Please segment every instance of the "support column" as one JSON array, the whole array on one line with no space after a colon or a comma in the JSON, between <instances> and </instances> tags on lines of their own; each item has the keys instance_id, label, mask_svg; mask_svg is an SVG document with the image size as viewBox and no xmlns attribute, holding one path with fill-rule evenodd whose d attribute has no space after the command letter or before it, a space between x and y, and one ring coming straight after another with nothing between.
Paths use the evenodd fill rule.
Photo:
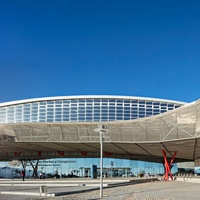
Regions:
<instances>
[{"instance_id":1,"label":"support column","mask_svg":"<svg viewBox=\"0 0 200 200\"><path fill-rule=\"evenodd\" d=\"M29 161L33 169L32 179L33 178L39 178L38 175L38 171L37 173L38 169L38 167L39 161L38 159L35 165L35 167L29 158Z\"/></svg>"},{"instance_id":2,"label":"support column","mask_svg":"<svg viewBox=\"0 0 200 200\"><path fill-rule=\"evenodd\" d=\"M171 172L172 165L174 160L177 153L178 152L174 152L174 154L170 162L170 164L168 161L166 155L166 153L163 149L162 151L164 158L164 162L165 176L164 174L163 180L168 181L169 179L169 175L172 181L173 180L173 176Z\"/></svg>"},{"instance_id":3,"label":"support column","mask_svg":"<svg viewBox=\"0 0 200 200\"><path fill-rule=\"evenodd\" d=\"M26 174L26 169L27 161L25 160L23 161L22 159L21 162L23 169L21 173L23 180L24 182Z\"/></svg>"}]
</instances>

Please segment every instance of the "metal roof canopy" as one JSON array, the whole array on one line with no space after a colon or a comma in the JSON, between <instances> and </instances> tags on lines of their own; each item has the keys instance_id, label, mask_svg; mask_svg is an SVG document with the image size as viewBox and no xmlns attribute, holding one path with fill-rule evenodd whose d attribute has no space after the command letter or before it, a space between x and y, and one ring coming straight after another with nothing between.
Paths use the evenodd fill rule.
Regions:
<instances>
[{"instance_id":1,"label":"metal roof canopy","mask_svg":"<svg viewBox=\"0 0 200 200\"><path fill-rule=\"evenodd\" d=\"M136 160L142 160L156 162L163 162L162 149L166 151L168 157L171 157L176 150L177 152L175 162L191 161L200 158L200 142L199 138L200 134L200 100L171 111L158 115L150 117L126 121L104 122L100 123L108 126L109 132L104 139L104 145L105 157L124 158ZM99 157L100 149L99 140L99 136L94 130L99 123L95 122L67 122L63 123L26 123L4 124L0 124L0 135L7 136L9 136L10 140L0 139L0 160L21 159L44 159L60 157L73 158L86 157Z\"/></svg>"}]
</instances>

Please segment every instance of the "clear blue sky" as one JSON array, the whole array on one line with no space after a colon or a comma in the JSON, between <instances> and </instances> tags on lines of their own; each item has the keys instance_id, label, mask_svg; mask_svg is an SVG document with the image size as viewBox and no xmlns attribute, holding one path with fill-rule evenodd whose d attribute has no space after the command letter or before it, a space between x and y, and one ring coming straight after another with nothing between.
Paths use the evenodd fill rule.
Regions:
<instances>
[{"instance_id":1,"label":"clear blue sky","mask_svg":"<svg viewBox=\"0 0 200 200\"><path fill-rule=\"evenodd\" d=\"M200 98L200 0L171 0L166 1L156 0L120 0L73 0L69 1L65 0L54 1L50 0L0 0L0 102L30 98L54 96L98 94L122 95L152 97L171 99L190 102Z\"/></svg>"}]
</instances>

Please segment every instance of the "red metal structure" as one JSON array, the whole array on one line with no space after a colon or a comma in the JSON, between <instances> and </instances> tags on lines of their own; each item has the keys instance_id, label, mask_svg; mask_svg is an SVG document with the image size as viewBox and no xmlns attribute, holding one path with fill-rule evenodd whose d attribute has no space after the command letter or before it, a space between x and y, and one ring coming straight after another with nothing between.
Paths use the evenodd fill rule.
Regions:
<instances>
[{"instance_id":1,"label":"red metal structure","mask_svg":"<svg viewBox=\"0 0 200 200\"><path fill-rule=\"evenodd\" d=\"M173 176L171 172L171 170L172 164L174 160L177 153L178 152L174 152L174 154L170 162L170 164L168 161L166 155L166 153L163 149L162 151L164 158L164 160L165 174L163 178L164 181L168 181L169 179L169 175L172 181L173 180Z\"/></svg>"}]
</instances>

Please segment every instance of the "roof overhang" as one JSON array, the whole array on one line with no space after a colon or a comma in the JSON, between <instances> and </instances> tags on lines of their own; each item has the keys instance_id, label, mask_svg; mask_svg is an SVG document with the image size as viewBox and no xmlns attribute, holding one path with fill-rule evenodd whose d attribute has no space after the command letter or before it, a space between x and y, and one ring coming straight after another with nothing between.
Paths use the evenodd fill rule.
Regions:
<instances>
[{"instance_id":1,"label":"roof overhang","mask_svg":"<svg viewBox=\"0 0 200 200\"><path fill-rule=\"evenodd\" d=\"M163 162L162 149L163 149L167 152L167 156L171 157L175 151L177 151L176 162L183 161L191 161L200 158L200 142L199 138L200 134L200 102L197 101L174 110L158 115L150 117L127 121L122 121L108 122L102 123L108 126L109 132L105 136L103 145L105 157L109 157L135 159L159 162ZM96 122L83 123L79 122L67 122L63 123L32 123L0 124L0 134L9 136L11 139L6 139L1 141L0 152L0 160L19 159L42 159L60 157L99 157L100 148L99 141L99 135L94 130L100 124Z\"/></svg>"}]
</instances>

